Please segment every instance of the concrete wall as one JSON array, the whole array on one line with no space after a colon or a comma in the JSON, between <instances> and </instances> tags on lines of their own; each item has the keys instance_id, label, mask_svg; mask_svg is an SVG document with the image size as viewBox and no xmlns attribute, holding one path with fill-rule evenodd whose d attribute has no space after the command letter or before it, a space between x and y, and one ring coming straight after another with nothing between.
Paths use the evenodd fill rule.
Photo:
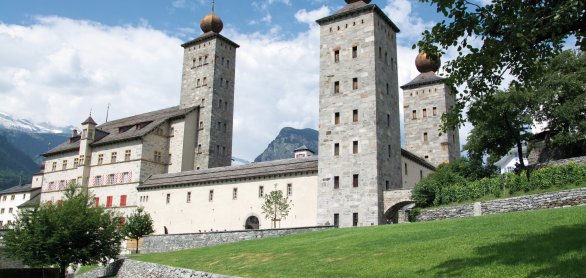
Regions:
<instances>
[{"instance_id":1,"label":"concrete wall","mask_svg":"<svg viewBox=\"0 0 586 278\"><path fill-rule=\"evenodd\" d=\"M582 205L586 204L586 188L582 188L555 192L530 195L484 202L479 203L423 210L416 219L419 221L425 221L467 217L477 215L501 213L517 211L522 211L549 208L555 208L569 206ZM475 214L475 205L477 209Z\"/></svg>"},{"instance_id":2,"label":"concrete wall","mask_svg":"<svg viewBox=\"0 0 586 278\"><path fill-rule=\"evenodd\" d=\"M200 233L185 234L165 235L157 235L145 237L142 246L141 254L155 253L189 249L198 248L247 240L274 237L302 233L306 232L328 230L336 227L330 226L319 226L315 227L306 227L296 228L276 229L254 230L246 230L222 232Z\"/></svg>"}]
</instances>

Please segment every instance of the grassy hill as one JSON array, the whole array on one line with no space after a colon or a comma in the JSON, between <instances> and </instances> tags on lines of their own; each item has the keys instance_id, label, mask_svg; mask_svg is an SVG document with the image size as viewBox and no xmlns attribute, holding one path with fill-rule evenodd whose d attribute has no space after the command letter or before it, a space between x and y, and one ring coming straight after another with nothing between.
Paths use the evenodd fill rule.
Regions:
<instances>
[{"instance_id":1,"label":"grassy hill","mask_svg":"<svg viewBox=\"0 0 586 278\"><path fill-rule=\"evenodd\" d=\"M586 277L586 206L494 215L454 220L358 228L347 228L282 237L242 242L205 248L157 254L148 254L137 256L137 260L243 277L481 277Z\"/></svg>"}]
</instances>

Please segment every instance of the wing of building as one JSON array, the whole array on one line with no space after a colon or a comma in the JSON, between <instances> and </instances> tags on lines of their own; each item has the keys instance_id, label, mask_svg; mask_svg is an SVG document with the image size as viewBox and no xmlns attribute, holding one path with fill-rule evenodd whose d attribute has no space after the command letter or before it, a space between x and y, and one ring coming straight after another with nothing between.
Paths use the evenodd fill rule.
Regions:
<instances>
[{"instance_id":1,"label":"wing of building","mask_svg":"<svg viewBox=\"0 0 586 278\"><path fill-rule=\"evenodd\" d=\"M297 149L293 159L231 166L236 51L239 45L220 34L224 22L213 12L201 21L202 35L182 45L184 52L182 83L179 106L99 124L90 117L83 122L81 133L74 132L69 140L45 153L45 170L34 176L32 188L42 188L41 202L57 202L63 198L63 191L71 182L87 188L95 195L95 204L127 213L140 205L153 216L156 233L182 233L271 227L262 212L263 197L274 190L281 190L292 203L290 214L278 222L281 227L328 225L349 226L371 226L397 221L396 212L411 203L410 192L416 182L433 172L437 164L451 160L459 151L459 143L451 132L442 137L435 135L439 118L451 104L448 89L432 68L405 86L405 94L409 107L404 110L421 116L422 121L406 123L407 150L401 148L396 35L400 30L378 6L367 1L346 1L347 5L331 15L317 21L320 26L319 157L306 147Z\"/></svg>"}]
</instances>

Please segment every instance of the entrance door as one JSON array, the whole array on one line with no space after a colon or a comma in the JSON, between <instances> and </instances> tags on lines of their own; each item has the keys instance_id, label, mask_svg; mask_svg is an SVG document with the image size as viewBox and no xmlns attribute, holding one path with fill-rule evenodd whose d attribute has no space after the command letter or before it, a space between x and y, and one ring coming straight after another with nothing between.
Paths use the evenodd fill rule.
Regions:
<instances>
[{"instance_id":1,"label":"entrance door","mask_svg":"<svg viewBox=\"0 0 586 278\"><path fill-rule=\"evenodd\" d=\"M249 216L251 217L248 217L245 223L245 229L259 229L259 220L258 218L254 216Z\"/></svg>"}]
</instances>

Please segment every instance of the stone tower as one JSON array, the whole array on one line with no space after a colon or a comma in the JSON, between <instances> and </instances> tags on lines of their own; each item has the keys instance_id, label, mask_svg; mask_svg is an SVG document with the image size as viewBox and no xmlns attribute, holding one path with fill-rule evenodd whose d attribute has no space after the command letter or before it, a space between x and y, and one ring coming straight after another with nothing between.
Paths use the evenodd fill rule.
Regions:
<instances>
[{"instance_id":1,"label":"stone tower","mask_svg":"<svg viewBox=\"0 0 586 278\"><path fill-rule=\"evenodd\" d=\"M452 161L460 157L460 152L459 133L458 129L452 130L442 134L439 130L441 123L441 115L450 109L455 103L455 95L451 93L451 88L445 84L444 78L437 76L435 72L439 69L440 65L439 57L435 62L429 59L425 53L420 53L416 59L416 66L420 74L410 82L402 86L404 103L404 116L405 146L407 150L425 159L435 166Z\"/></svg>"},{"instance_id":2,"label":"stone tower","mask_svg":"<svg viewBox=\"0 0 586 278\"><path fill-rule=\"evenodd\" d=\"M180 108L199 107L199 117L196 130L195 155L193 169L203 169L216 167L227 166L231 165L232 147L234 92L236 49L240 46L220 34L223 24L212 8L212 12L203 19L200 24L203 34L197 38L182 45L184 52L182 83L180 102Z\"/></svg>"},{"instance_id":3,"label":"stone tower","mask_svg":"<svg viewBox=\"0 0 586 278\"><path fill-rule=\"evenodd\" d=\"M330 223L341 226L366 226L382 224L383 219L383 194L385 190L398 189L402 186L401 165L399 96L398 92L396 46L396 34L399 30L377 5L361 1L346 1L347 5L332 15L317 20L320 30L319 154L318 177L318 206L317 219L318 225Z\"/></svg>"}]
</instances>

